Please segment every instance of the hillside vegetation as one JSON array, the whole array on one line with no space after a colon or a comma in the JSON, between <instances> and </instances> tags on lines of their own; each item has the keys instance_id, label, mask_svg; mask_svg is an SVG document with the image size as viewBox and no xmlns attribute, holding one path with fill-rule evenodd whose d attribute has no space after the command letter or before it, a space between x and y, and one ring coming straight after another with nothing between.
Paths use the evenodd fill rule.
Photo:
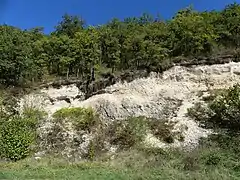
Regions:
<instances>
[{"instance_id":1,"label":"hillside vegetation","mask_svg":"<svg viewBox=\"0 0 240 180\"><path fill-rule=\"evenodd\" d=\"M240 33L240 5L236 3L227 6L221 11L198 12L190 7L179 11L175 15L171 20L165 21L158 17L154 17L146 13L139 17L133 17L122 20L114 18L105 25L97 26L87 26L84 20L80 17L68 15L64 15L61 22L55 26L55 31L47 35L43 34L43 27L38 27L28 30L22 30L16 27L5 25L0 26L0 76L1 84L8 85L23 85L61 78L78 78L92 81L99 77L104 72L144 69L150 71L156 71L161 72L170 66L174 62L174 58L179 56L184 57L190 57L184 59L190 59L194 57L218 55L219 54L232 54L238 61L239 57ZM183 61L184 58L181 58L176 61Z\"/></svg>"},{"instance_id":2,"label":"hillside vegetation","mask_svg":"<svg viewBox=\"0 0 240 180\"><path fill-rule=\"evenodd\" d=\"M32 113L25 113L24 120L25 125L21 127L32 128L30 132L18 131L20 127L12 126L5 126L9 128L3 128L3 125L8 125L18 123L19 119L8 121L1 125L1 137L5 136L0 142L4 144L5 151L1 151L1 157L8 157L15 161L22 157L26 159L15 162L8 162L0 163L0 179L96 179L183 179L181 180L190 179L206 179L213 180L218 179L231 180L240 178L240 168L239 159L240 155L239 142L239 120L236 115L240 112L239 102L240 90L239 84L227 90L214 92L209 96L205 100L206 105L197 105L189 110L189 116L194 118L207 128L213 128L218 134L211 135L207 138L202 139L198 147L193 150L186 152L179 149L172 149L164 150L157 148L144 148L135 144L142 138L141 134L144 129L143 124L132 124L137 122L137 118L133 119L132 123L125 126L120 126L125 124L124 122L115 126L118 130L110 136L118 138L116 143L124 143L121 145L127 145L128 149L121 150L116 154L103 154L95 157L96 149L94 149L102 141L96 141L92 149L89 149L89 156L86 156L86 161L76 161L69 159L60 158L57 156L48 156L38 159L30 158L25 158L30 151L32 146L31 144L22 144L22 146L18 146L19 139L16 137L21 137L23 142L30 142L28 140L34 130L35 123L38 118L42 116L32 116ZM66 109L58 112L55 117L65 117L67 113ZM8 132L16 132L14 137ZM37 139L31 139L34 145Z\"/></svg>"},{"instance_id":3,"label":"hillside vegetation","mask_svg":"<svg viewBox=\"0 0 240 180\"><path fill-rule=\"evenodd\" d=\"M104 25L91 27L87 25L81 17L64 15L61 22L55 26L55 31L47 35L43 33L43 29L39 27L28 30L23 30L6 25L0 25L0 179L156 179L207 179L211 180L226 179L240 179L240 133L240 85L234 83L239 82L240 63L229 63L221 65L207 65L217 62L240 60L240 5L236 3L227 6L221 11L198 12L190 7L179 11L171 20L164 21L160 18L145 14L140 17L127 18L123 20L115 19ZM75 82L69 86L45 87L49 82L52 86L59 78ZM90 88L95 89L93 82L99 83L101 92L92 91L90 95L82 97ZM24 88L36 86L41 88L28 94L20 94ZM186 67L173 65L190 63L208 64L203 66ZM141 72L156 72L147 77ZM10 93L6 87L14 87ZM85 85L77 87L79 81ZM124 82L118 82L119 78ZM20 97L15 94L24 95ZM129 77L125 77L127 72Z\"/></svg>"}]
</instances>

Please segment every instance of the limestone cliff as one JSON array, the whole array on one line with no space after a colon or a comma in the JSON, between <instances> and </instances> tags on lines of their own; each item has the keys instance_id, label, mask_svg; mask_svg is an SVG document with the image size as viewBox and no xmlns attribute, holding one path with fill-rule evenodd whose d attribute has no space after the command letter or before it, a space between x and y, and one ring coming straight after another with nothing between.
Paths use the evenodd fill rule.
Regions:
<instances>
[{"instance_id":1,"label":"limestone cliff","mask_svg":"<svg viewBox=\"0 0 240 180\"><path fill-rule=\"evenodd\" d=\"M49 118L42 124L39 131L42 138L46 137L51 130L52 125L51 120L51 115L58 110L65 107L91 107L99 114L101 119L107 123L117 120L125 119L130 116L142 116L155 118L160 120L164 118L177 123L172 131L181 131L184 137L184 141L175 140L173 144L166 144L155 138L152 134L147 134L145 144L160 147L193 147L197 144L200 137L205 137L211 132L199 127L197 123L190 119L186 115L188 108L192 107L194 103L201 101L200 91L203 95L207 95L208 91L212 89L222 89L232 86L240 81L240 63L235 63L231 62L226 64L202 65L189 67L175 66L161 74L151 73L149 77L136 79L131 82L120 82L106 88L103 94L95 95L85 100L81 99L84 95L75 84L66 86L62 86L58 89L50 87L41 89L39 93L33 93L22 98L20 105L28 105L43 109L49 114ZM91 138L91 134L85 134L79 149L84 149ZM67 143L71 141L75 135L69 128L65 133ZM69 150L70 146L65 148ZM47 144L47 141L42 144Z\"/></svg>"}]
</instances>

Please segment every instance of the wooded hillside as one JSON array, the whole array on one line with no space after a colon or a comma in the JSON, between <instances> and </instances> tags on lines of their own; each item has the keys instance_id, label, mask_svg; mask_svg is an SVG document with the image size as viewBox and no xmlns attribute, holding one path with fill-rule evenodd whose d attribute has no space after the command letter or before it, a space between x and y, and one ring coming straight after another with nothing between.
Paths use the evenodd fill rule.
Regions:
<instances>
[{"instance_id":1,"label":"wooded hillside","mask_svg":"<svg viewBox=\"0 0 240 180\"><path fill-rule=\"evenodd\" d=\"M64 15L61 22L55 27L55 31L48 35L43 33L43 28L38 27L28 30L22 30L15 27L4 25L0 26L0 83L7 85L21 85L35 83L51 78L55 79L60 77L86 79L93 80L103 72L111 72L127 70L136 70L161 71L167 68L172 62L175 57L186 57L190 59L194 57L204 56L209 56L217 54L229 54L239 57L240 33L240 5L236 3L227 6L221 11L198 12L190 7L177 12L174 17L170 20L165 21L158 17L154 17L148 14L144 14L139 17L133 17L122 20L117 19L113 19L108 23L104 25L94 27L88 26L82 18L76 16Z\"/></svg>"}]
</instances>

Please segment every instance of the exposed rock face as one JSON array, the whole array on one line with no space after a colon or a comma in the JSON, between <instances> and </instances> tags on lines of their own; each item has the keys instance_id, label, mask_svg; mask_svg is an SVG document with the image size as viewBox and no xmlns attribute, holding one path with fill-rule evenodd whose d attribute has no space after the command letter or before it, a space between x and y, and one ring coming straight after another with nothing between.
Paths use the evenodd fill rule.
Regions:
<instances>
[{"instance_id":1,"label":"exposed rock face","mask_svg":"<svg viewBox=\"0 0 240 180\"><path fill-rule=\"evenodd\" d=\"M56 111L65 107L93 107L99 114L101 118L107 122L113 121L117 119L123 119L132 116L142 116L151 117L159 119L168 119L171 121L177 122L174 131L181 131L185 138L183 142L177 141L170 145L174 147L194 147L198 142L199 138L207 136L210 132L199 127L197 123L187 117L186 114L188 108L192 107L195 102L202 101L198 95L200 91L205 92L211 89L218 89L227 88L239 82L240 82L240 63L228 63L226 64L212 65L189 67L176 66L166 71L161 75L153 73L147 78L140 78L128 83L119 83L105 88L104 93L102 94L95 95L85 100L78 97L83 97L83 93L80 92L76 85L67 86L63 86L59 89L51 88L41 90L41 94L46 94L42 97L48 97L48 99L44 98L39 98L30 103L45 104L40 106L51 115ZM163 147L170 146L156 140L150 133L146 138L146 144L159 147ZM51 127L51 117L49 120L42 125L42 134L48 131L49 127ZM33 96L27 96L23 99L33 98Z\"/></svg>"}]
</instances>

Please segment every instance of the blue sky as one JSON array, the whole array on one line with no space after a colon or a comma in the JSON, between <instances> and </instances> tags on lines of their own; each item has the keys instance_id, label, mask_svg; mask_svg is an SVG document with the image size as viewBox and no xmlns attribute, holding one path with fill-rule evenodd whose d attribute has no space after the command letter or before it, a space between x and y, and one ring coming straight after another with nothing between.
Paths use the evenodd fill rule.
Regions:
<instances>
[{"instance_id":1,"label":"blue sky","mask_svg":"<svg viewBox=\"0 0 240 180\"><path fill-rule=\"evenodd\" d=\"M0 24L6 23L6 24L15 26L19 27L23 29L27 29L38 26L42 26L45 28L45 32L48 33L53 30L54 26L60 21L63 14L66 13L73 15L80 15L86 20L87 24L94 25L106 23L106 22L115 17L122 19L126 17L135 16L140 16L143 12L147 12L154 15L158 13L165 19L170 18L180 9L186 7L191 4L198 10L203 10L222 9L226 5L235 1L233 0L161 0L0 0ZM239 3L240 3L240 0L234 0Z\"/></svg>"}]
</instances>

